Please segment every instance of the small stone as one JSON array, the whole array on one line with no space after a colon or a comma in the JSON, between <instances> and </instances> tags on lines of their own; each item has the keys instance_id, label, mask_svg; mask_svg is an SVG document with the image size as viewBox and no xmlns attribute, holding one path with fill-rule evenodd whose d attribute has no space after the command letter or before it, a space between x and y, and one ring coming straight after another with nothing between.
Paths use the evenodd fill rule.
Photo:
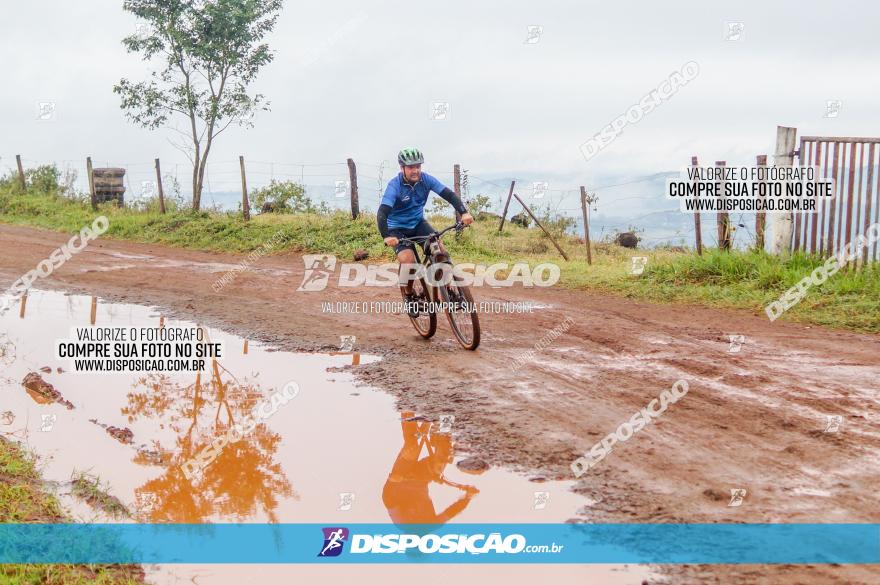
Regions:
<instances>
[{"instance_id":1,"label":"small stone","mask_svg":"<svg viewBox=\"0 0 880 585\"><path fill-rule=\"evenodd\" d=\"M472 457L472 458L463 459L455 464L460 470L468 472L478 472L487 470L489 467L488 463L480 459Z\"/></svg>"},{"instance_id":2,"label":"small stone","mask_svg":"<svg viewBox=\"0 0 880 585\"><path fill-rule=\"evenodd\" d=\"M354 252L354 260L357 261L361 261L366 259L369 257L369 253L367 250L363 249L359 249Z\"/></svg>"},{"instance_id":3,"label":"small stone","mask_svg":"<svg viewBox=\"0 0 880 585\"><path fill-rule=\"evenodd\" d=\"M48 383L36 372L29 372L22 381L23 386L46 399L51 400L63 405L69 409L74 409L73 404L66 400L56 388Z\"/></svg>"},{"instance_id":4,"label":"small stone","mask_svg":"<svg viewBox=\"0 0 880 585\"><path fill-rule=\"evenodd\" d=\"M130 429L126 428L121 428L113 426L110 426L106 428L107 433L120 442L126 444L132 443L133 439L133 433Z\"/></svg>"},{"instance_id":5,"label":"small stone","mask_svg":"<svg viewBox=\"0 0 880 585\"><path fill-rule=\"evenodd\" d=\"M429 422L429 420L425 417L421 415L418 415L414 416L401 419L405 422Z\"/></svg>"}]
</instances>

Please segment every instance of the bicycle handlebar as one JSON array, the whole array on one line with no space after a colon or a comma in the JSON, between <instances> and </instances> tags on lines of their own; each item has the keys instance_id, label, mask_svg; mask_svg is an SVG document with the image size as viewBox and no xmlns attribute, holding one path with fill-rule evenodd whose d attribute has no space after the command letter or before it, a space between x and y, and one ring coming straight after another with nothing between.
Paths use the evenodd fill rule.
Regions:
<instances>
[{"instance_id":1,"label":"bicycle handlebar","mask_svg":"<svg viewBox=\"0 0 880 585\"><path fill-rule=\"evenodd\" d=\"M457 224L450 226L439 232L435 232L426 236L417 236L398 238L398 241L417 243L417 240L427 240L433 237L441 237L449 231L454 229L458 232L469 226L467 226L460 222L455 223Z\"/></svg>"}]
</instances>

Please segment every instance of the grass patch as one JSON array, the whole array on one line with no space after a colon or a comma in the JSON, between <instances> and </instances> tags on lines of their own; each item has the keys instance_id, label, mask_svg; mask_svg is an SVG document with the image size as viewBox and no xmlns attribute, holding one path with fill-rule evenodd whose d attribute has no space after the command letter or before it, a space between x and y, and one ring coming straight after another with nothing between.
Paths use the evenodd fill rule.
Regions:
<instances>
[{"instance_id":1,"label":"grass patch","mask_svg":"<svg viewBox=\"0 0 880 585\"><path fill-rule=\"evenodd\" d=\"M682 248L631 250L607 243L593 244L593 266L587 264L584 242L569 234L559 234L560 243L572 260L565 262L541 230L506 223L504 233L498 233L495 221L478 222L458 237L444 239L455 260L484 263L525 261L533 265L544 262L558 263L562 271L559 286L603 292L661 303L688 303L717 307L744 309L764 316L764 307L790 288L822 262L819 257L797 254L783 260L758 252L706 250L703 257ZM365 214L353 221L346 213L259 214L247 223L236 213L174 211L163 215L154 211L135 211L106 205L99 212L109 218L109 229L102 237L212 251L248 253L259 249L271 240L281 243L270 248L273 253L289 250L330 253L349 262L357 249L368 250L370 262L391 261L392 253L380 240L373 215ZM802 301L784 314L783 319L867 332L880 332L880 268L876 264L863 271L840 271L821 286L813 287ZM7 184L0 183L0 222L32 226L72 233L91 223L97 215L85 203L32 188L25 194ZM631 257L648 256L647 268L641 276L631 275ZM453 222L450 217L432 216L430 220L438 230Z\"/></svg>"},{"instance_id":2,"label":"grass patch","mask_svg":"<svg viewBox=\"0 0 880 585\"><path fill-rule=\"evenodd\" d=\"M42 489L40 478L35 466L35 459L15 443L0 436L0 523L61 522L65 521L61 508L56 498Z\"/></svg>"},{"instance_id":3,"label":"grass patch","mask_svg":"<svg viewBox=\"0 0 880 585\"><path fill-rule=\"evenodd\" d=\"M43 489L34 456L24 451L19 444L0 437L0 523L61 523L70 521L64 514L57 499ZM81 565L59 564L0 564L0 583L14 585L51 585L122 584L131 585L144 583L144 571L139 565Z\"/></svg>"},{"instance_id":4,"label":"grass patch","mask_svg":"<svg viewBox=\"0 0 880 585\"><path fill-rule=\"evenodd\" d=\"M72 491L73 495L82 500L93 508L116 518L126 518L130 517L130 513L123 503L116 497L110 494L108 486L102 486L98 477L89 475L85 473L75 473L72 482Z\"/></svg>"}]
</instances>

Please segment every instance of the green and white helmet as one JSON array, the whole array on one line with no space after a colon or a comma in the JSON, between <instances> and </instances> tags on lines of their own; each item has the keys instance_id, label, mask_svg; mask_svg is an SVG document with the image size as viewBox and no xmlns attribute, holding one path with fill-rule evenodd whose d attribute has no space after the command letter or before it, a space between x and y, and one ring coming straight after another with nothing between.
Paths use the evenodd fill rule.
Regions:
<instances>
[{"instance_id":1,"label":"green and white helmet","mask_svg":"<svg viewBox=\"0 0 880 585\"><path fill-rule=\"evenodd\" d=\"M415 148L403 148L398 155L398 161L400 165L408 166L420 164L424 164L424 158L421 152Z\"/></svg>"}]
</instances>

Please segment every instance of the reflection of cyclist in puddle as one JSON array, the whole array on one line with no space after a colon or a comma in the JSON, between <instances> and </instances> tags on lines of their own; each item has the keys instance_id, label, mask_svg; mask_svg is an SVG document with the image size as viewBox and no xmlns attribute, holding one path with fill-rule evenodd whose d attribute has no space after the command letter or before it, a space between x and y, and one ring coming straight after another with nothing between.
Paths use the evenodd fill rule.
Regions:
<instances>
[{"instance_id":1,"label":"reflection of cyclist in puddle","mask_svg":"<svg viewBox=\"0 0 880 585\"><path fill-rule=\"evenodd\" d=\"M459 514L479 491L476 487L448 481L442 476L446 465L453 461L451 435L431 432L431 421L410 420L415 414L411 412L402 412L401 417L401 426L404 442L383 489L383 501L394 524L441 524L447 522ZM430 482L451 486L464 492L459 498L440 513L436 512L428 490ZM427 451L427 456L419 460L424 446Z\"/></svg>"}]
</instances>

